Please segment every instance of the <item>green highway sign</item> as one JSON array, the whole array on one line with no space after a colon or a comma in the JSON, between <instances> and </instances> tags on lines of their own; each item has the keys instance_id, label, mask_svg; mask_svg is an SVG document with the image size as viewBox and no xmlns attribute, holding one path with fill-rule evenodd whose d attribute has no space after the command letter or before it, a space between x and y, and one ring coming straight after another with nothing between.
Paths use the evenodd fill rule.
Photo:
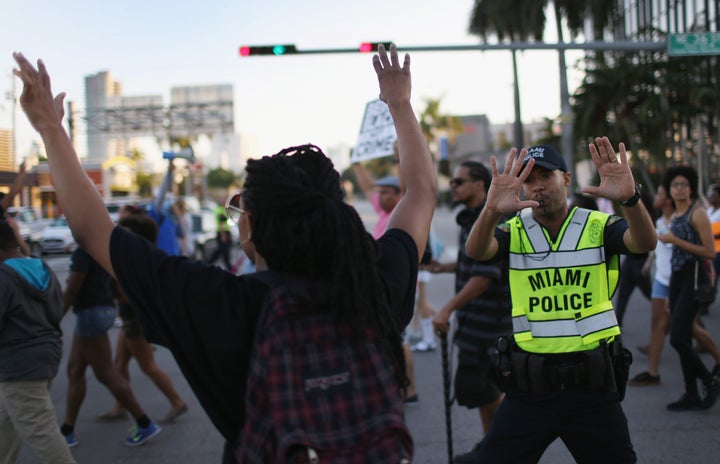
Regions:
<instances>
[{"instance_id":1,"label":"green highway sign","mask_svg":"<svg viewBox=\"0 0 720 464\"><path fill-rule=\"evenodd\" d=\"M696 33L671 34L668 36L667 49L669 56L687 56L710 55L720 55L720 33L716 32L700 32Z\"/></svg>"}]
</instances>

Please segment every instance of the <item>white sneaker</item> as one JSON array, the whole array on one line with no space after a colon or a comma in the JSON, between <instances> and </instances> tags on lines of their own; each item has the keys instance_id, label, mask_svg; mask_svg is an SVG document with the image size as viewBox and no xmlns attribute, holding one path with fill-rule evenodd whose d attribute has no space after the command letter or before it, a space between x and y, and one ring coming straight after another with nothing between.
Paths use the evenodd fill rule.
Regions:
<instances>
[{"instance_id":1,"label":"white sneaker","mask_svg":"<svg viewBox=\"0 0 720 464\"><path fill-rule=\"evenodd\" d=\"M429 343L425 341L421 341L411 347L411 351L414 352L427 352L434 351L437 347L435 343L434 342L430 343Z\"/></svg>"}]
</instances>

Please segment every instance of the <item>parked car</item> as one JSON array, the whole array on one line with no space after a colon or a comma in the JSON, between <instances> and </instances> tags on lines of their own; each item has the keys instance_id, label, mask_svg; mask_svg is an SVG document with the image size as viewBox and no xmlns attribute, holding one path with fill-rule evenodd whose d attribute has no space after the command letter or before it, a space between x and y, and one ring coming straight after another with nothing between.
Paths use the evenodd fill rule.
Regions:
<instances>
[{"instance_id":1,"label":"parked car","mask_svg":"<svg viewBox=\"0 0 720 464\"><path fill-rule=\"evenodd\" d=\"M55 219L43 229L40 243L42 249L42 253L46 254L55 253L71 253L77 246L71 231L65 218L61 216Z\"/></svg>"},{"instance_id":2,"label":"parked car","mask_svg":"<svg viewBox=\"0 0 720 464\"><path fill-rule=\"evenodd\" d=\"M10 207L7 212L9 216L13 217L18 225L18 228L21 236L28 246L30 250L31 255L38 257L42 254L41 242L42 231L49 221L41 219L39 213L33 207Z\"/></svg>"},{"instance_id":3,"label":"parked car","mask_svg":"<svg viewBox=\"0 0 720 464\"><path fill-rule=\"evenodd\" d=\"M192 229L189 242L191 246L191 256L198 260L206 261L212 254L217 246L216 243L216 226L213 212L208 210L203 209L195 213L191 213Z\"/></svg>"}]
</instances>

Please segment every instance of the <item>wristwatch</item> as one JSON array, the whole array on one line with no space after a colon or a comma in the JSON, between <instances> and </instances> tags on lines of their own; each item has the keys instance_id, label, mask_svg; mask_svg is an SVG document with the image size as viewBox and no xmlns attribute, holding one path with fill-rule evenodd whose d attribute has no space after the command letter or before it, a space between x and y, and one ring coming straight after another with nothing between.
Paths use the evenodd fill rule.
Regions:
<instances>
[{"instance_id":1,"label":"wristwatch","mask_svg":"<svg viewBox=\"0 0 720 464\"><path fill-rule=\"evenodd\" d=\"M639 201L641 196L642 188L640 184L636 184L635 189L635 194L629 199L625 201L621 201L620 204L621 206L626 208L635 206L638 202Z\"/></svg>"}]
</instances>

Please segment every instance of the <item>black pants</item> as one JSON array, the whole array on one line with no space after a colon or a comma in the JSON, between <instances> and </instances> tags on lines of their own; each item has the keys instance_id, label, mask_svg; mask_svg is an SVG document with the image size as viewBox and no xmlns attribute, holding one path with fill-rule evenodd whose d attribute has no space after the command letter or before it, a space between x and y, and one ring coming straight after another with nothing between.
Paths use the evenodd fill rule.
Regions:
<instances>
[{"instance_id":1,"label":"black pants","mask_svg":"<svg viewBox=\"0 0 720 464\"><path fill-rule=\"evenodd\" d=\"M537 463L548 446L558 437L564 442L576 462L586 464L616 464L635 463L637 459L630 438L626 419L616 393L567 391L542 395L524 393L508 392L496 413L489 431L480 445L478 463Z\"/></svg>"},{"instance_id":2,"label":"black pants","mask_svg":"<svg viewBox=\"0 0 720 464\"><path fill-rule=\"evenodd\" d=\"M615 308L618 324L622 325L625 312L630 298L635 288L638 287L646 299L650 300L651 295L652 283L649 274L643 276L642 269L647 259L647 254L641 255L626 255L621 266L619 286L617 291L618 295Z\"/></svg>"},{"instance_id":3,"label":"black pants","mask_svg":"<svg viewBox=\"0 0 720 464\"><path fill-rule=\"evenodd\" d=\"M693 395L698 393L697 379L702 380L706 384L710 382L712 378L709 371L693 348L692 343L692 332L694 322L700 310L700 306L695 302L693 297L694 289L695 261L691 260L679 270L671 272L669 295L670 315L670 343L679 355L685 384L686 393Z\"/></svg>"},{"instance_id":4,"label":"black pants","mask_svg":"<svg viewBox=\"0 0 720 464\"><path fill-rule=\"evenodd\" d=\"M217 232L216 237L217 247L210 258L208 263L213 264L218 258L218 257L222 256L224 265L225 265L226 269L230 269L232 267L232 263L230 261L230 252L232 241L230 232Z\"/></svg>"}]
</instances>

